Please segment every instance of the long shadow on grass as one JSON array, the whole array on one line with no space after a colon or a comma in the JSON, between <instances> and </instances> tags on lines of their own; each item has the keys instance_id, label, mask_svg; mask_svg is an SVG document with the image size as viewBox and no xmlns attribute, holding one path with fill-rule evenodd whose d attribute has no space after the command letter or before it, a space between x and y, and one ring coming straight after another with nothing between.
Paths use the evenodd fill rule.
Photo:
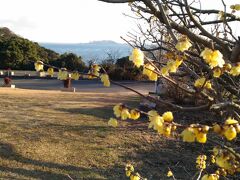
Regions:
<instances>
[{"instance_id":1,"label":"long shadow on grass","mask_svg":"<svg viewBox=\"0 0 240 180\"><path fill-rule=\"evenodd\" d=\"M197 171L195 162L196 158L202 151L206 151L205 147L198 143L193 143L191 144L176 140L172 139L172 140L168 139L168 140L163 137L158 143L154 144L149 143L145 144L135 143L130 143L126 144L128 148L133 147L136 149L133 153L121 156L120 161L125 163L125 164L129 162L134 165L135 172L139 172L141 176L150 180L154 180L158 179L160 180L171 179L166 176L170 167L174 174L176 179L191 179ZM109 175L112 174L123 171L122 173L118 175L120 178L124 179L125 175L123 170L125 170L123 166L116 165L115 167L109 170Z\"/></svg>"},{"instance_id":2,"label":"long shadow on grass","mask_svg":"<svg viewBox=\"0 0 240 180\"><path fill-rule=\"evenodd\" d=\"M73 114L80 114L92 116L104 119L109 119L110 115L111 117L113 113L112 106L106 106L102 107L86 108L58 108L54 110L70 113Z\"/></svg>"},{"instance_id":3,"label":"long shadow on grass","mask_svg":"<svg viewBox=\"0 0 240 180\"><path fill-rule=\"evenodd\" d=\"M6 159L12 161L12 160L25 164L31 165L38 166L42 168L58 169L62 171L67 171L72 173L75 174L74 172L84 172L89 171L88 169L74 166L70 165L61 164L36 160L24 157L16 152L14 147L10 144L4 143L0 143L0 156L2 159ZM15 173L21 175L34 178L49 179L68 179L67 174L60 174L52 172L43 171L39 170L29 170L21 168L16 168L0 166L0 171L7 172Z\"/></svg>"},{"instance_id":4,"label":"long shadow on grass","mask_svg":"<svg viewBox=\"0 0 240 180\"><path fill-rule=\"evenodd\" d=\"M6 173L7 173L7 172L16 174L27 177L35 178L40 179L38 178L45 179L57 179L55 180L62 179L67 179L67 175L60 174L49 172L38 170L28 170L21 168L12 168L8 167L0 166L0 171L2 171ZM13 178L11 177L11 179L15 179Z\"/></svg>"}]
</instances>

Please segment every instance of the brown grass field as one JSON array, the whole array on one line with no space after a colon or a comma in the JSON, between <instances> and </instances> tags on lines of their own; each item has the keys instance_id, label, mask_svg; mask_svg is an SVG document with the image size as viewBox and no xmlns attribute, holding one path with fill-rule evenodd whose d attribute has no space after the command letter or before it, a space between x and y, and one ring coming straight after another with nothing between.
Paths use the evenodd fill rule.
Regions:
<instances>
[{"instance_id":1,"label":"brown grass field","mask_svg":"<svg viewBox=\"0 0 240 180\"><path fill-rule=\"evenodd\" d=\"M116 94L112 93L82 92L74 93L55 91L31 90L0 88L0 95L1 100L0 109L0 179L100 179L126 179L125 174L124 167L127 162L131 162L137 171L144 177L151 179L168 179L166 175L168 168L171 168L177 179L190 179L196 171L195 164L196 155L202 152L197 151L205 148L197 144L191 145L185 144L173 138L167 139L160 136L157 133L147 129L148 124L146 119L142 119L138 121L121 121L119 128L112 128L107 126L108 119L113 116L112 111L113 105L120 102L125 102L132 106L137 106L140 99L132 94L124 92Z\"/></svg>"}]
</instances>

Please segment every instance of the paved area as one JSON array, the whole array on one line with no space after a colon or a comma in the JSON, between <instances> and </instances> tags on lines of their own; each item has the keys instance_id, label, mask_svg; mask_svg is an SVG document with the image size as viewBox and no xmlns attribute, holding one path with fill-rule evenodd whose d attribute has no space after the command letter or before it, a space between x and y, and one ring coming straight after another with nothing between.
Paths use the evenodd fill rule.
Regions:
<instances>
[{"instance_id":1,"label":"paved area","mask_svg":"<svg viewBox=\"0 0 240 180\"><path fill-rule=\"evenodd\" d=\"M16 88L26 89L47 90L61 90L62 87L63 89L63 82L59 80L55 79L14 79L12 83L16 85ZM114 93L114 92L118 93L123 92L129 92L129 90L127 90L121 87L112 84L111 87L104 87L100 80L79 80L77 81L72 81L72 87L75 87L77 92L101 92L99 93L105 92L109 92ZM144 82L128 81L124 81L122 82L118 82L120 83L127 86L139 91L142 93L147 93L154 90L154 83L152 82ZM3 83L3 79L0 79L0 82Z\"/></svg>"}]
</instances>

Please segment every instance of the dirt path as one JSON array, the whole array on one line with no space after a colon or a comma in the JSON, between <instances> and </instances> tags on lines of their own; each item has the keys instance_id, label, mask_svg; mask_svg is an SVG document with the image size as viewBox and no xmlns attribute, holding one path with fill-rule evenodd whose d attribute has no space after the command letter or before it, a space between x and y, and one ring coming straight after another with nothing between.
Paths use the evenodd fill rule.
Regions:
<instances>
[{"instance_id":1,"label":"dirt path","mask_svg":"<svg viewBox=\"0 0 240 180\"><path fill-rule=\"evenodd\" d=\"M55 90L59 91L63 86L63 85L62 81L54 79L17 79L13 80L13 84L15 84L17 88L26 89L47 90ZM109 88L103 86L101 82L98 80L79 80L77 81L72 81L72 87L75 87L77 92L95 92L104 93L117 93L128 92L130 91L120 87L112 84ZM147 93L154 90L154 83L152 82L146 82L126 81L122 81L124 82L119 82L137 90L143 93ZM0 79L0 83L4 81Z\"/></svg>"}]
</instances>

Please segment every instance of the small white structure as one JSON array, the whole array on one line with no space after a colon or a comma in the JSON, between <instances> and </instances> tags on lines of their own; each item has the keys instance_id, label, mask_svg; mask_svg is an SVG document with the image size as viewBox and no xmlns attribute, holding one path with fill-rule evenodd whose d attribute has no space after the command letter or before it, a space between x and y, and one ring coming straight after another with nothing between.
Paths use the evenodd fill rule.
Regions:
<instances>
[{"instance_id":1,"label":"small white structure","mask_svg":"<svg viewBox=\"0 0 240 180\"><path fill-rule=\"evenodd\" d=\"M71 88L61 88L61 91L66 92L76 92L76 89L73 87L69 87Z\"/></svg>"}]
</instances>

